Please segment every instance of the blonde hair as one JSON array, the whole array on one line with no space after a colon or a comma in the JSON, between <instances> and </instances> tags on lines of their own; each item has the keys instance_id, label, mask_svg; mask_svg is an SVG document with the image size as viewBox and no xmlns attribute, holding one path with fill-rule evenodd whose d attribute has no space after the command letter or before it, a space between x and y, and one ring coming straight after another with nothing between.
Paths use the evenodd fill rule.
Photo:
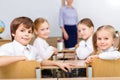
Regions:
<instances>
[{"instance_id":1,"label":"blonde hair","mask_svg":"<svg viewBox=\"0 0 120 80\"><path fill-rule=\"evenodd\" d=\"M115 46L118 50L119 52L120 50L120 38L118 38L120 36L116 36L116 31L114 27L110 25L102 25L104 26L100 26L93 35L93 39L92 37L94 51L93 53L95 54L99 53L97 45L97 32L101 30L105 30L110 32L112 35L114 39L118 39L117 38L119 39L118 44L119 45ZM119 35L118 32L117 34Z\"/></svg>"},{"instance_id":2,"label":"blonde hair","mask_svg":"<svg viewBox=\"0 0 120 80\"><path fill-rule=\"evenodd\" d=\"M34 24L35 25L34 30L38 31L37 30L39 29L40 25L44 23L45 22L47 22L48 24L49 26L49 24L47 20L43 18L40 17L40 18L35 19ZM37 36L34 32L35 36L36 38Z\"/></svg>"}]
</instances>

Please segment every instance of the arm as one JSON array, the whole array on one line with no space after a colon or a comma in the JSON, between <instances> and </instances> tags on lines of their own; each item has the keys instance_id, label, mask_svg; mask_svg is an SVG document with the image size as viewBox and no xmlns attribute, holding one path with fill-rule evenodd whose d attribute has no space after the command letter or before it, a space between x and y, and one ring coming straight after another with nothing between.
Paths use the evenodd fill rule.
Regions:
<instances>
[{"instance_id":1,"label":"arm","mask_svg":"<svg viewBox=\"0 0 120 80\"><path fill-rule=\"evenodd\" d=\"M92 46L90 47L86 46L88 47L85 47L85 41L81 40L83 41L80 41L79 46L76 50L76 53L79 59L86 59L92 52Z\"/></svg>"},{"instance_id":2,"label":"arm","mask_svg":"<svg viewBox=\"0 0 120 80\"><path fill-rule=\"evenodd\" d=\"M114 52L104 52L99 54L99 58L102 59L111 60L115 60L120 58L120 52L116 51L112 51Z\"/></svg>"},{"instance_id":3,"label":"arm","mask_svg":"<svg viewBox=\"0 0 120 80\"><path fill-rule=\"evenodd\" d=\"M94 58L99 58L98 55L92 55L88 57L85 61L87 63L91 63L92 62Z\"/></svg>"},{"instance_id":4,"label":"arm","mask_svg":"<svg viewBox=\"0 0 120 80\"><path fill-rule=\"evenodd\" d=\"M58 66L59 67L66 72L71 72L70 65L71 64L67 64L58 62L47 60L43 60L41 63L41 65L48 66ZM67 68L67 69L66 70L66 68Z\"/></svg>"},{"instance_id":5,"label":"arm","mask_svg":"<svg viewBox=\"0 0 120 80\"><path fill-rule=\"evenodd\" d=\"M63 28L65 27L61 27L62 32L63 34L63 36L67 41L69 37L65 29Z\"/></svg>"},{"instance_id":6,"label":"arm","mask_svg":"<svg viewBox=\"0 0 120 80\"><path fill-rule=\"evenodd\" d=\"M24 60L28 59L24 56L0 56L0 66L4 66L12 63L18 61Z\"/></svg>"},{"instance_id":7,"label":"arm","mask_svg":"<svg viewBox=\"0 0 120 80\"><path fill-rule=\"evenodd\" d=\"M63 37L67 40L68 39L68 35L65 29L64 28L64 14L63 13L64 9L62 8L60 9L59 18L59 24L63 34Z\"/></svg>"},{"instance_id":8,"label":"arm","mask_svg":"<svg viewBox=\"0 0 120 80\"><path fill-rule=\"evenodd\" d=\"M35 40L34 44L33 44L35 48L36 46L36 50L37 49L39 54L43 59L47 59L51 57L53 55L54 51L54 47L50 46L48 46L50 45L46 43L39 40Z\"/></svg>"}]
</instances>

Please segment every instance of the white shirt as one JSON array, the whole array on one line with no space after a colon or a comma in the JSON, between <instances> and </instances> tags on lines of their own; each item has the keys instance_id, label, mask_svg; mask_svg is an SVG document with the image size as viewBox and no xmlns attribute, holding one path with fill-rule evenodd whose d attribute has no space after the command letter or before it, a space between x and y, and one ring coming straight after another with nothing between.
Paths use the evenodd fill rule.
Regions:
<instances>
[{"instance_id":1,"label":"white shirt","mask_svg":"<svg viewBox=\"0 0 120 80\"><path fill-rule=\"evenodd\" d=\"M120 57L120 52L115 49L114 47L110 47L108 50L102 51L103 52L98 55L100 59L113 60L119 59Z\"/></svg>"},{"instance_id":2,"label":"white shirt","mask_svg":"<svg viewBox=\"0 0 120 80\"><path fill-rule=\"evenodd\" d=\"M41 57L44 59L48 59L53 55L54 51L54 47L50 46L48 46L50 45L46 42L47 41L41 38L37 37L34 42L33 45L33 46L37 48L39 52Z\"/></svg>"},{"instance_id":3,"label":"white shirt","mask_svg":"<svg viewBox=\"0 0 120 80\"><path fill-rule=\"evenodd\" d=\"M40 57L38 52L36 48L28 44L29 45L25 46L14 40L15 41L2 45L0 48L0 56L25 56L29 59L27 60L35 60L39 62L41 62L43 59Z\"/></svg>"},{"instance_id":4,"label":"white shirt","mask_svg":"<svg viewBox=\"0 0 120 80\"><path fill-rule=\"evenodd\" d=\"M79 46L76 50L77 55L79 59L86 59L93 51L92 37L92 35L87 41L83 40L82 39L79 43Z\"/></svg>"}]
</instances>

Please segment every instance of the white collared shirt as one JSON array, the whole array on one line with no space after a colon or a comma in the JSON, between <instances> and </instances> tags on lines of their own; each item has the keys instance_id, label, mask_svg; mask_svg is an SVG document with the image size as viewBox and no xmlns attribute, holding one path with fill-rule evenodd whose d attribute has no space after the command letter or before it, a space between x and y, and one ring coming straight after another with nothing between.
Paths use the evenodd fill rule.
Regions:
<instances>
[{"instance_id":1,"label":"white collared shirt","mask_svg":"<svg viewBox=\"0 0 120 80\"><path fill-rule=\"evenodd\" d=\"M104 51L103 51L98 55L100 59L113 60L115 60L120 58L120 52L118 51L117 50L117 49L112 46L113 47L111 47L108 49Z\"/></svg>"},{"instance_id":2,"label":"white collared shirt","mask_svg":"<svg viewBox=\"0 0 120 80\"><path fill-rule=\"evenodd\" d=\"M34 42L33 45L33 46L37 48L39 52L39 55L44 59L48 59L53 55L54 51L54 47L50 46L49 45L46 41L47 40L45 40L41 38L37 37Z\"/></svg>"},{"instance_id":3,"label":"white collared shirt","mask_svg":"<svg viewBox=\"0 0 120 80\"><path fill-rule=\"evenodd\" d=\"M0 56L25 56L29 59L27 60L35 60L39 62L43 61L42 60L42 58L37 54L39 54L35 47L34 47L30 45L25 46L14 40L15 41L2 45L0 48ZM25 50L26 52L26 47L28 51L27 52L26 54Z\"/></svg>"},{"instance_id":4,"label":"white collared shirt","mask_svg":"<svg viewBox=\"0 0 120 80\"><path fill-rule=\"evenodd\" d=\"M91 36L87 41L83 40L82 39L79 43L79 46L76 50L77 55L79 59L86 59L93 51L92 37L92 34Z\"/></svg>"}]
</instances>

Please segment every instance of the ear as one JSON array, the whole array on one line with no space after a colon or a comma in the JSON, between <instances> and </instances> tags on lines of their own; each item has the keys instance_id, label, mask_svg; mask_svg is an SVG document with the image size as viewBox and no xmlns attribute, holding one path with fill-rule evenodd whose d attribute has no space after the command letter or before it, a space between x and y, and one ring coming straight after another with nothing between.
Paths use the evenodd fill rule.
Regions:
<instances>
[{"instance_id":1,"label":"ear","mask_svg":"<svg viewBox=\"0 0 120 80\"><path fill-rule=\"evenodd\" d=\"M12 34L13 38L15 35L13 32Z\"/></svg>"},{"instance_id":2,"label":"ear","mask_svg":"<svg viewBox=\"0 0 120 80\"><path fill-rule=\"evenodd\" d=\"M92 25L90 29L91 29L91 33L92 32L94 31L94 27Z\"/></svg>"},{"instance_id":3,"label":"ear","mask_svg":"<svg viewBox=\"0 0 120 80\"><path fill-rule=\"evenodd\" d=\"M37 36L38 34L38 32L35 28L34 32Z\"/></svg>"}]
</instances>

